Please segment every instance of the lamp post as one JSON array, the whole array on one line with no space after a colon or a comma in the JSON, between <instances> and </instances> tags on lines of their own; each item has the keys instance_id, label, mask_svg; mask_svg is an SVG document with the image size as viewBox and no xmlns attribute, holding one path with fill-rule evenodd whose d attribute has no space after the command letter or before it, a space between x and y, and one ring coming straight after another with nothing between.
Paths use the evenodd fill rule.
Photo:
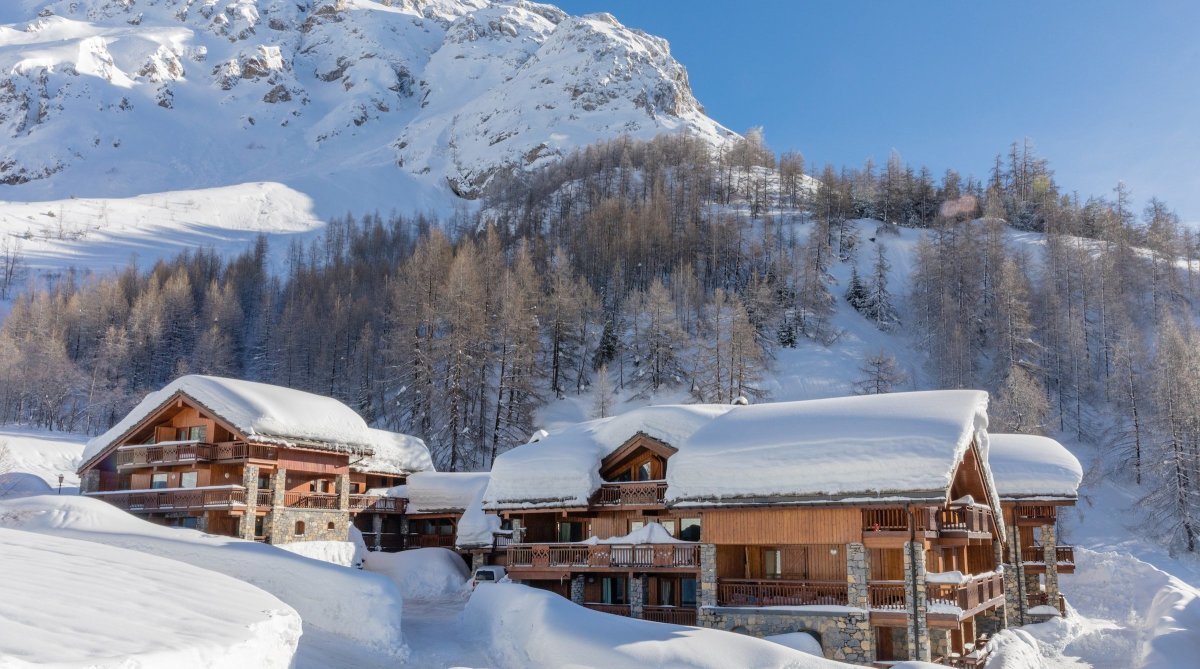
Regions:
<instances>
[{"instance_id":1,"label":"lamp post","mask_svg":"<svg viewBox=\"0 0 1200 669\"><path fill-rule=\"evenodd\" d=\"M64 475L60 473L59 475L58 473L58 489L57 494L61 495L62 483L63 483Z\"/></svg>"}]
</instances>

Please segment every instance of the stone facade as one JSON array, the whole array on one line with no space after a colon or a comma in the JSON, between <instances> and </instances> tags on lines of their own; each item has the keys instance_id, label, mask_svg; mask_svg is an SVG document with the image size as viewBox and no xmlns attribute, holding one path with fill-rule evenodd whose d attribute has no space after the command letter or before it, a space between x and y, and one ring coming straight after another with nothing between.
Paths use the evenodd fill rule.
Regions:
<instances>
[{"instance_id":1,"label":"stone facade","mask_svg":"<svg viewBox=\"0 0 1200 669\"><path fill-rule=\"evenodd\" d=\"M645 574L637 574L632 577L629 582L629 591L630 613L631 617L637 619L642 619L644 616L644 608L646 599L647 583L647 578ZM574 587L574 583L572 583L572 588Z\"/></svg>"},{"instance_id":2,"label":"stone facade","mask_svg":"<svg viewBox=\"0 0 1200 669\"><path fill-rule=\"evenodd\" d=\"M934 657L946 658L950 653L952 649L951 631L947 629L932 629L929 633L931 648L931 655Z\"/></svg>"},{"instance_id":3,"label":"stone facade","mask_svg":"<svg viewBox=\"0 0 1200 669\"><path fill-rule=\"evenodd\" d=\"M712 544L701 544L700 550L699 607L704 608L717 606L717 591L718 585L716 559L716 546Z\"/></svg>"},{"instance_id":4,"label":"stone facade","mask_svg":"<svg viewBox=\"0 0 1200 669\"><path fill-rule=\"evenodd\" d=\"M1005 614L1005 610L1003 606L983 611L976 615L975 620L977 634L985 634L993 636L1008 626Z\"/></svg>"},{"instance_id":5,"label":"stone facade","mask_svg":"<svg viewBox=\"0 0 1200 669\"><path fill-rule=\"evenodd\" d=\"M338 499L340 508L328 510L288 507L281 504L285 500L287 469L279 468L272 476L271 482L274 504L267 516L266 523L270 543L275 544L302 541L346 541L351 523L351 515L349 511L349 475L340 475L337 480ZM303 534L298 534L299 523L303 523Z\"/></svg>"},{"instance_id":6,"label":"stone facade","mask_svg":"<svg viewBox=\"0 0 1200 669\"><path fill-rule=\"evenodd\" d=\"M99 490L100 471L95 468L85 471L81 479L80 486L81 493L87 493Z\"/></svg>"},{"instance_id":7,"label":"stone facade","mask_svg":"<svg viewBox=\"0 0 1200 669\"><path fill-rule=\"evenodd\" d=\"M1046 565L1045 578L1045 591L1049 596L1051 601L1057 601L1059 590L1057 566L1057 549L1056 528L1054 524L1041 526L1042 541L1044 561Z\"/></svg>"},{"instance_id":8,"label":"stone facade","mask_svg":"<svg viewBox=\"0 0 1200 669\"><path fill-rule=\"evenodd\" d=\"M238 521L238 537L247 540L254 540L255 536L259 467L247 464L243 470L242 486L246 488L246 506L243 514Z\"/></svg>"},{"instance_id":9,"label":"stone facade","mask_svg":"<svg viewBox=\"0 0 1200 669\"><path fill-rule=\"evenodd\" d=\"M1024 615L1025 607L1023 583L1024 574L1023 563L1021 559L1020 534L1016 525L1008 525L1007 532L1009 538L1007 556L1003 578L1005 594L1005 612L1009 624L1020 625L1025 624Z\"/></svg>"},{"instance_id":10,"label":"stone facade","mask_svg":"<svg viewBox=\"0 0 1200 669\"><path fill-rule=\"evenodd\" d=\"M807 632L819 641L826 658L852 663L869 664L874 660L873 642L868 613L864 611L856 613L837 613L801 612L797 610L723 607L705 607L700 609L697 622L701 626L744 633L758 637L795 632Z\"/></svg>"},{"instance_id":11,"label":"stone facade","mask_svg":"<svg viewBox=\"0 0 1200 669\"><path fill-rule=\"evenodd\" d=\"M869 553L862 543L847 543L846 548L848 595L848 605L866 610L870 608L868 583L870 572Z\"/></svg>"},{"instance_id":12,"label":"stone facade","mask_svg":"<svg viewBox=\"0 0 1200 669\"><path fill-rule=\"evenodd\" d=\"M572 602L581 605L585 603L585 585L586 577L581 574L572 576L570 586L570 597Z\"/></svg>"},{"instance_id":13,"label":"stone facade","mask_svg":"<svg viewBox=\"0 0 1200 669\"><path fill-rule=\"evenodd\" d=\"M903 549L904 559L905 587L906 602L915 603L914 611L910 611L908 625L914 632L907 635L909 659L930 662L931 652L927 614L928 610L926 583L926 565L924 546L917 546L910 542L906 542Z\"/></svg>"}]
</instances>

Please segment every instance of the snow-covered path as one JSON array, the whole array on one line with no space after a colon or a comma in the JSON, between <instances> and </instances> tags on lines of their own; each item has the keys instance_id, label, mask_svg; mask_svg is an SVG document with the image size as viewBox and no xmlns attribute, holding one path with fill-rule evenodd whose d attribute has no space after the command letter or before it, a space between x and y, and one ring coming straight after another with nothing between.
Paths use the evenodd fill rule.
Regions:
<instances>
[{"instance_id":1,"label":"snow-covered path","mask_svg":"<svg viewBox=\"0 0 1200 669\"><path fill-rule=\"evenodd\" d=\"M465 593L444 598L428 600L406 600L403 615L404 632L411 654L407 666L418 667L488 667L496 664L486 653L477 639L472 639L463 627L460 617L469 596Z\"/></svg>"}]
</instances>

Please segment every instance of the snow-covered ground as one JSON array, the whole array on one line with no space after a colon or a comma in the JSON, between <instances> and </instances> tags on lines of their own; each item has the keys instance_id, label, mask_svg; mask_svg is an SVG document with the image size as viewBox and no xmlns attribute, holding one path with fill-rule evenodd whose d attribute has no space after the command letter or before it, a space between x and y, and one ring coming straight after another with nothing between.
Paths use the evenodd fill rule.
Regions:
<instances>
[{"instance_id":1,"label":"snow-covered ground","mask_svg":"<svg viewBox=\"0 0 1200 669\"><path fill-rule=\"evenodd\" d=\"M58 476L62 475L62 494L74 494L78 492L79 480L76 470L79 465L86 436L7 426L0 429L0 448L6 455L7 462L0 462L0 497L12 494L36 494L57 491L59 483Z\"/></svg>"},{"instance_id":2,"label":"snow-covered ground","mask_svg":"<svg viewBox=\"0 0 1200 669\"><path fill-rule=\"evenodd\" d=\"M0 613L0 667L34 666L218 668L261 667L265 669L289 667L301 633L301 621L297 612L272 595L235 578L146 553L77 540L0 528L0 571L4 582Z\"/></svg>"}]
</instances>

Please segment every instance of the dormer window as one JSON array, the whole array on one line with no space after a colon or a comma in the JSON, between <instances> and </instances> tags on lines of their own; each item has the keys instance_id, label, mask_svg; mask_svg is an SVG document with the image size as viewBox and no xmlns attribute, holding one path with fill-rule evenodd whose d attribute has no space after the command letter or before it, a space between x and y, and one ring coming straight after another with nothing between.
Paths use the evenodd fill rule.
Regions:
<instances>
[{"instance_id":1,"label":"dormer window","mask_svg":"<svg viewBox=\"0 0 1200 669\"><path fill-rule=\"evenodd\" d=\"M676 452L674 448L643 433L640 432L604 459L601 468L601 476L607 482L613 483L659 481L666 479L667 459Z\"/></svg>"},{"instance_id":2,"label":"dormer window","mask_svg":"<svg viewBox=\"0 0 1200 669\"><path fill-rule=\"evenodd\" d=\"M206 426L193 426L177 428L175 437L177 441L191 441L202 442L206 441Z\"/></svg>"}]
</instances>

